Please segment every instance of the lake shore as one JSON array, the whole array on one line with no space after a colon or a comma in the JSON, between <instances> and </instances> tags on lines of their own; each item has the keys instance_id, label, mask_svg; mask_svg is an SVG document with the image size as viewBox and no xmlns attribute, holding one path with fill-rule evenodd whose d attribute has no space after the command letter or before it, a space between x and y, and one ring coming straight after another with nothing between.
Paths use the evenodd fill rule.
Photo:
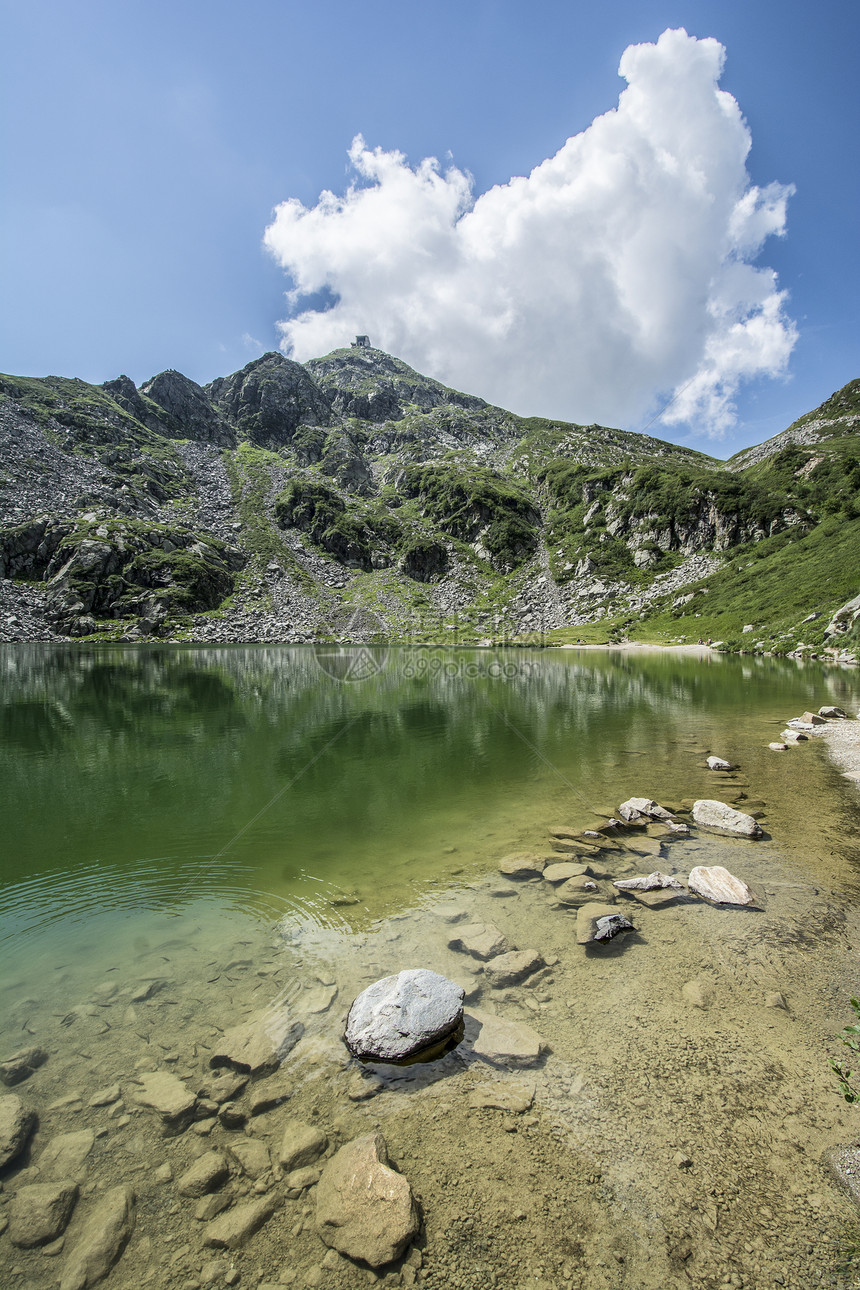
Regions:
<instances>
[{"instance_id":1,"label":"lake shore","mask_svg":"<svg viewBox=\"0 0 860 1290\"><path fill-rule=\"evenodd\" d=\"M849 715L848 719L831 719L825 725L811 728L811 735L817 738L822 738L827 742L829 757L847 779L860 783L860 719L852 719Z\"/></svg>"},{"instance_id":2,"label":"lake shore","mask_svg":"<svg viewBox=\"0 0 860 1290\"><path fill-rule=\"evenodd\" d=\"M713 647L703 644L665 645L628 641L623 643L579 644L568 643L550 648L567 650L608 652L638 654L654 653L706 658L714 654Z\"/></svg>"}]
</instances>

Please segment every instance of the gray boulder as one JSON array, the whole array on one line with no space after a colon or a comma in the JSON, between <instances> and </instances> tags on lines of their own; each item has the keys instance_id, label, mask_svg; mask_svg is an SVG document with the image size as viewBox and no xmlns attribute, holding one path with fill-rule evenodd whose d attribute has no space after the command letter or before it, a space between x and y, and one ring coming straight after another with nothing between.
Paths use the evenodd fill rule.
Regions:
<instances>
[{"instance_id":1,"label":"gray boulder","mask_svg":"<svg viewBox=\"0 0 860 1290\"><path fill-rule=\"evenodd\" d=\"M781 732L780 738L786 745L795 744L808 741L808 736L802 732L789 728L787 728Z\"/></svg>"},{"instance_id":2,"label":"gray boulder","mask_svg":"<svg viewBox=\"0 0 860 1290\"><path fill-rule=\"evenodd\" d=\"M737 810L724 803L714 800L703 799L694 802L693 811L693 818L698 825L752 838L759 838L762 834L762 829L753 817Z\"/></svg>"},{"instance_id":3,"label":"gray boulder","mask_svg":"<svg viewBox=\"0 0 860 1290\"><path fill-rule=\"evenodd\" d=\"M326 1245L351 1258L378 1268L398 1258L418 1233L419 1221L410 1186L406 1178L390 1166L385 1140L379 1132L358 1138L341 1148L326 1165L319 1182L317 1193L316 1222L318 1234Z\"/></svg>"},{"instance_id":4,"label":"gray boulder","mask_svg":"<svg viewBox=\"0 0 860 1290\"><path fill-rule=\"evenodd\" d=\"M411 1057L440 1043L455 1032L462 1022L464 990L443 976L427 969L410 969L375 982L355 999L348 1014L344 1038L347 1047L354 1056L364 1059L398 1062Z\"/></svg>"},{"instance_id":5,"label":"gray boulder","mask_svg":"<svg viewBox=\"0 0 860 1290\"><path fill-rule=\"evenodd\" d=\"M620 890L628 891L653 891L663 889L683 889L683 884L673 877L659 871L655 871L648 875L642 875L632 878L613 881L613 885Z\"/></svg>"},{"instance_id":6,"label":"gray boulder","mask_svg":"<svg viewBox=\"0 0 860 1290\"><path fill-rule=\"evenodd\" d=\"M668 821L674 818L672 813L661 807L653 800L640 797L634 797L621 804L618 812L622 819L628 823L635 822L641 817Z\"/></svg>"}]
</instances>

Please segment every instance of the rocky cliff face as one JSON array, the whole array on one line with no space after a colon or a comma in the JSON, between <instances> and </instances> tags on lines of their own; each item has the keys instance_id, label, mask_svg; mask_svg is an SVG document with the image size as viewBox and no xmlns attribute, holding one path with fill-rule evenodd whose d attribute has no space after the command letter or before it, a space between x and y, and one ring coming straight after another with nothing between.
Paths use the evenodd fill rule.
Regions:
<instances>
[{"instance_id":1,"label":"rocky cliff face","mask_svg":"<svg viewBox=\"0 0 860 1290\"><path fill-rule=\"evenodd\" d=\"M419 374L399 360L377 350L348 348L302 366L272 352L203 388L176 371L164 371L139 387L124 375L97 387L64 378L0 377L0 639L69 637L310 640L332 620L351 621L357 634L439 636L455 621L480 640L502 619L511 633L565 626L669 602L677 591L714 573L724 556L791 531L799 538L814 529L833 490L846 506L860 487L860 464L852 476L849 455L860 386L856 381L799 425L798 434L814 433L819 456L811 464L790 435L769 452L724 465L688 449L611 429L520 418ZM838 461L824 443L828 423L842 448Z\"/></svg>"}]
</instances>

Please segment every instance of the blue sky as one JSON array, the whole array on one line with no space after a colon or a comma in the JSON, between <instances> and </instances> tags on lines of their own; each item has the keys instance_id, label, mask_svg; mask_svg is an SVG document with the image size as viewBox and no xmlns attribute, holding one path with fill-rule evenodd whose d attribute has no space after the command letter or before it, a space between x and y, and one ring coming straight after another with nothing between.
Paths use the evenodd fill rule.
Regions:
<instances>
[{"instance_id":1,"label":"blue sky","mask_svg":"<svg viewBox=\"0 0 860 1290\"><path fill-rule=\"evenodd\" d=\"M654 420L650 431L723 455L766 438L860 372L857 238L860 8L853 0L825 0L814 8L799 3L618 0L603 7L576 3L463 0L420 6L390 0L226 3L29 0L4 6L4 187L0 207L3 300L0 369L15 373L76 375L97 382L126 371L137 383L170 366L203 383L240 366L290 333L285 265L310 280L334 233L345 261L335 287L356 290L347 223L321 220L301 259L287 243L274 246L281 265L262 245L276 206L291 199L312 213L324 188L343 198L352 177L347 152L359 132L369 151L405 156L381 178L359 174L359 184L393 192L392 219L413 217L396 206L396 183L431 156L471 177L470 201L533 170L620 102L619 62L628 45L653 44L670 27L719 41L727 52L719 87L735 97L752 137L746 168L751 186L794 185L783 197L785 236L768 235L749 263L776 271L785 323L797 333L779 376L754 363L731 397L736 413L708 418L703 401L673 425ZM440 307L434 332L412 347L428 372L488 398L507 388L499 369L522 367L517 409L588 421L605 406L626 429L643 428L696 371L694 357L674 351L632 371L607 342L605 388L630 386L630 398L602 404L550 347L530 356L527 344L500 333L494 356L457 338L457 355L445 354L444 332L466 298L483 302L492 267L478 286L449 274L449 314ZM409 307L373 280L367 288L372 339L399 311L400 352L410 346ZM595 251L580 223L575 241L557 244L559 274ZM342 316L310 317L305 341L328 334ZM587 332L600 327L598 297L579 294L591 303ZM551 332L566 332L562 314L546 315ZM676 415L688 405L689 391L671 406Z\"/></svg>"}]
</instances>

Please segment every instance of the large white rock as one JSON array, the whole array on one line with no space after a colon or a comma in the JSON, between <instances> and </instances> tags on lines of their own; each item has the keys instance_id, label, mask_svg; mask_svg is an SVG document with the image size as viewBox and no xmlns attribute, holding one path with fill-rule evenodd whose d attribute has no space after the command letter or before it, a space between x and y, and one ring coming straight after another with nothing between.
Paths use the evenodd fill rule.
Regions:
<instances>
[{"instance_id":1,"label":"large white rock","mask_svg":"<svg viewBox=\"0 0 860 1290\"><path fill-rule=\"evenodd\" d=\"M752 838L759 838L762 833L762 829L753 817L737 810L726 804L715 800L704 799L695 801L693 808L693 817L696 823L703 826L717 829Z\"/></svg>"},{"instance_id":2,"label":"large white rock","mask_svg":"<svg viewBox=\"0 0 860 1290\"><path fill-rule=\"evenodd\" d=\"M715 903L739 905L749 905L755 902L753 893L744 881L735 877L722 866L698 866L691 871L688 880L689 890Z\"/></svg>"},{"instance_id":3,"label":"large white rock","mask_svg":"<svg viewBox=\"0 0 860 1290\"><path fill-rule=\"evenodd\" d=\"M358 1138L342 1147L325 1166L317 1188L316 1222L319 1235L325 1244L352 1259L364 1261L376 1269L399 1257L418 1233L419 1221L410 1186L406 1178L390 1167L385 1141L381 1134L375 1133Z\"/></svg>"},{"instance_id":4,"label":"large white rock","mask_svg":"<svg viewBox=\"0 0 860 1290\"><path fill-rule=\"evenodd\" d=\"M707 764L709 769L714 770L728 771L733 769L732 763L720 757L712 755L707 757Z\"/></svg>"},{"instance_id":5,"label":"large white rock","mask_svg":"<svg viewBox=\"0 0 860 1290\"><path fill-rule=\"evenodd\" d=\"M464 989L437 973L427 969L409 969L374 983L361 993L352 1004L347 1018L344 1040L350 1052L358 1058L387 1061L401 1061L441 1042L457 1029L463 1017Z\"/></svg>"}]
</instances>

